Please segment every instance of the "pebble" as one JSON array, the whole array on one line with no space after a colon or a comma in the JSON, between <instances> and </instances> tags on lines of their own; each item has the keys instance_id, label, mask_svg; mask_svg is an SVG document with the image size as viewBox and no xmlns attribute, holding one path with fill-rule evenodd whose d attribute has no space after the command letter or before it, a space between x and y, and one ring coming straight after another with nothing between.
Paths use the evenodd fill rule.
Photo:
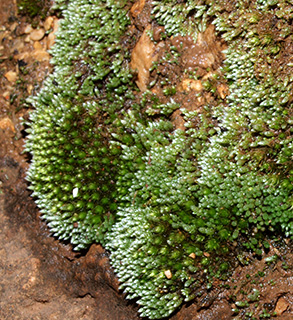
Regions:
<instances>
[{"instance_id":1,"label":"pebble","mask_svg":"<svg viewBox=\"0 0 293 320\"><path fill-rule=\"evenodd\" d=\"M197 258L196 257L195 253L191 253L190 255L189 253L189 257L191 257L193 259Z\"/></svg>"},{"instance_id":2,"label":"pebble","mask_svg":"<svg viewBox=\"0 0 293 320\"><path fill-rule=\"evenodd\" d=\"M5 98L3 99L9 100L10 98L10 92L8 91L6 91L1 95Z\"/></svg>"},{"instance_id":3,"label":"pebble","mask_svg":"<svg viewBox=\"0 0 293 320\"><path fill-rule=\"evenodd\" d=\"M43 49L42 45L39 41L35 41L33 45L34 49L38 50L42 50Z\"/></svg>"},{"instance_id":4,"label":"pebble","mask_svg":"<svg viewBox=\"0 0 293 320\"><path fill-rule=\"evenodd\" d=\"M30 53L26 51L24 52L22 52L14 56L14 59L21 60L25 60L29 58L30 57Z\"/></svg>"},{"instance_id":5,"label":"pebble","mask_svg":"<svg viewBox=\"0 0 293 320\"><path fill-rule=\"evenodd\" d=\"M277 303L275 309L275 313L276 311L277 316L281 316L282 314L283 313L288 309L289 305L288 301L283 297L280 297Z\"/></svg>"},{"instance_id":6,"label":"pebble","mask_svg":"<svg viewBox=\"0 0 293 320\"><path fill-rule=\"evenodd\" d=\"M184 79L182 83L182 87L183 91L187 91L194 90L199 92L203 90L203 88L202 84L200 80L188 79Z\"/></svg>"},{"instance_id":7,"label":"pebble","mask_svg":"<svg viewBox=\"0 0 293 320\"><path fill-rule=\"evenodd\" d=\"M13 123L12 122L10 118L6 117L0 120L0 129L4 130L9 129L14 132L15 132L15 128Z\"/></svg>"},{"instance_id":8,"label":"pebble","mask_svg":"<svg viewBox=\"0 0 293 320\"><path fill-rule=\"evenodd\" d=\"M134 18L138 16L142 11L145 5L145 0L137 0L139 1L135 2L130 11L131 11L131 13Z\"/></svg>"},{"instance_id":9,"label":"pebble","mask_svg":"<svg viewBox=\"0 0 293 320\"><path fill-rule=\"evenodd\" d=\"M31 42L30 35L27 35L24 40L25 43L27 43Z\"/></svg>"},{"instance_id":10,"label":"pebble","mask_svg":"<svg viewBox=\"0 0 293 320\"><path fill-rule=\"evenodd\" d=\"M50 30L51 29L53 25L54 19L52 16L48 16L50 17L47 17L44 23L44 27L46 31Z\"/></svg>"},{"instance_id":11,"label":"pebble","mask_svg":"<svg viewBox=\"0 0 293 320\"><path fill-rule=\"evenodd\" d=\"M29 95L31 95L33 90L33 85L31 84L30 83L27 87L27 91Z\"/></svg>"},{"instance_id":12,"label":"pebble","mask_svg":"<svg viewBox=\"0 0 293 320\"><path fill-rule=\"evenodd\" d=\"M133 70L137 70L138 74L136 83L140 90L144 93L147 89L147 84L149 81L150 74L149 69L152 65L152 63L156 61L158 56L155 52L156 48L154 44L148 35L148 31L152 28L150 24L145 30L139 40L136 44L132 52L130 66Z\"/></svg>"},{"instance_id":13,"label":"pebble","mask_svg":"<svg viewBox=\"0 0 293 320\"><path fill-rule=\"evenodd\" d=\"M0 31L0 43L2 43L3 39L7 37L8 34L9 36L9 32L7 31Z\"/></svg>"},{"instance_id":14,"label":"pebble","mask_svg":"<svg viewBox=\"0 0 293 320\"><path fill-rule=\"evenodd\" d=\"M48 61L50 60L50 56L48 52L47 52L42 49L43 50L35 50L32 54L32 55L36 60L40 62L44 61Z\"/></svg>"},{"instance_id":15,"label":"pebble","mask_svg":"<svg viewBox=\"0 0 293 320\"><path fill-rule=\"evenodd\" d=\"M48 50L52 47L55 42L55 35L54 33L50 33L47 38L47 48Z\"/></svg>"},{"instance_id":16,"label":"pebble","mask_svg":"<svg viewBox=\"0 0 293 320\"><path fill-rule=\"evenodd\" d=\"M164 273L167 279L171 279L172 278L172 274L170 270L166 270L165 272L164 270Z\"/></svg>"},{"instance_id":17,"label":"pebble","mask_svg":"<svg viewBox=\"0 0 293 320\"><path fill-rule=\"evenodd\" d=\"M229 94L229 90L228 86L224 84L220 84L217 88L217 90L219 94L222 99L225 99L228 94Z\"/></svg>"},{"instance_id":18,"label":"pebble","mask_svg":"<svg viewBox=\"0 0 293 320\"><path fill-rule=\"evenodd\" d=\"M42 28L38 29L36 29L31 32L30 35L30 40L34 41L38 41L42 39L43 38L45 34L45 30Z\"/></svg>"},{"instance_id":19,"label":"pebble","mask_svg":"<svg viewBox=\"0 0 293 320\"><path fill-rule=\"evenodd\" d=\"M6 75L4 75L6 79L10 82L16 82L17 78L17 73L13 71L8 71L8 72L4 74Z\"/></svg>"},{"instance_id":20,"label":"pebble","mask_svg":"<svg viewBox=\"0 0 293 320\"><path fill-rule=\"evenodd\" d=\"M59 26L59 19L54 19L53 26L53 31L54 33L58 30Z\"/></svg>"},{"instance_id":21,"label":"pebble","mask_svg":"<svg viewBox=\"0 0 293 320\"><path fill-rule=\"evenodd\" d=\"M23 39L18 38L16 39L12 42L11 48L10 46L12 52L15 51L19 51L24 48L24 44L22 40Z\"/></svg>"},{"instance_id":22,"label":"pebble","mask_svg":"<svg viewBox=\"0 0 293 320\"><path fill-rule=\"evenodd\" d=\"M29 24L25 27L24 32L25 34L29 34L34 30L30 24Z\"/></svg>"},{"instance_id":23,"label":"pebble","mask_svg":"<svg viewBox=\"0 0 293 320\"><path fill-rule=\"evenodd\" d=\"M15 31L16 27L17 29L18 23L19 22L15 22L10 26L10 30L11 32Z\"/></svg>"}]
</instances>

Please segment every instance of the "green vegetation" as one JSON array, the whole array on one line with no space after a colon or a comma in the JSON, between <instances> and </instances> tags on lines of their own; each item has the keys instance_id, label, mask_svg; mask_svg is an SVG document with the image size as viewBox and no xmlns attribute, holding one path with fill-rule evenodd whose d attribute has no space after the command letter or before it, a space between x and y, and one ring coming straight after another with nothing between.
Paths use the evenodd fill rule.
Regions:
<instances>
[{"instance_id":1,"label":"green vegetation","mask_svg":"<svg viewBox=\"0 0 293 320\"><path fill-rule=\"evenodd\" d=\"M166 1L153 1L154 8L152 13L156 19L158 23L164 26L169 36L176 35L193 35L195 40L197 36L198 32L204 31L208 18L208 12L209 4L205 4L205 1L196 1L192 0L182 1L164 0Z\"/></svg>"},{"instance_id":2,"label":"green vegetation","mask_svg":"<svg viewBox=\"0 0 293 320\"><path fill-rule=\"evenodd\" d=\"M50 0L17 0L17 4L19 12L23 15L25 15L31 19L38 18L43 19L45 18L47 13L50 8Z\"/></svg>"},{"instance_id":3,"label":"green vegetation","mask_svg":"<svg viewBox=\"0 0 293 320\"><path fill-rule=\"evenodd\" d=\"M26 148L33 156L32 163L27 175L34 196L38 198L37 203L53 234L61 239L69 240L79 249L85 248L92 242L103 242L105 232L110 229L117 208L115 182L120 149L109 146L110 131L105 124L115 121L118 112L122 109L129 90L128 82L131 76L128 70L121 68L126 55L119 46L120 37L125 33L129 20L123 7L123 1L101 1L99 5L91 6L88 1L74 1L67 5L55 45L52 51L55 72L48 77L40 94L31 100L36 110L31 114Z\"/></svg>"},{"instance_id":4,"label":"green vegetation","mask_svg":"<svg viewBox=\"0 0 293 320\"><path fill-rule=\"evenodd\" d=\"M111 253L111 262L129 299L137 299L141 315L153 319L167 317L185 301L193 300L203 278L210 289L215 278L226 279L233 264L233 255L236 250L249 250L260 256L268 247L267 236L276 233L293 239L292 188L292 117L293 67L288 49L292 43L292 25L289 13L293 11L293 6L286 1L180 1L153 1L153 18L166 27L168 37L177 34L192 34L195 38L199 31L203 31L208 20L214 22L217 31L227 42L226 57L222 72L229 85L230 94L225 101L215 95L214 102L206 105L201 113L184 109L172 100L177 90L169 86L164 92L164 102L150 92L145 92L138 103L133 93L135 86L128 66L130 59L126 41L129 23L127 1L105 0L101 1L73 0L68 3L58 1L64 17L52 54L55 71L46 81L42 90L32 101L35 109L30 118L26 148L32 155L32 163L28 172L28 179L37 203L53 234L61 239L69 239L79 250L94 242L101 242ZM183 113L186 130L174 129L170 116L178 108ZM257 301L259 293L253 292L248 300ZM213 83L208 83L205 90L213 92Z\"/></svg>"}]
</instances>

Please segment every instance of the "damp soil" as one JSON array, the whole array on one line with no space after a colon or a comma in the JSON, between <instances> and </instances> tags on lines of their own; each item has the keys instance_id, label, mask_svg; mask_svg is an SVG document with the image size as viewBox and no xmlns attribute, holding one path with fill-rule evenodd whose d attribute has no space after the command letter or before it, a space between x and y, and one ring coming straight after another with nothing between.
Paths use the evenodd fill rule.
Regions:
<instances>
[{"instance_id":1,"label":"damp soil","mask_svg":"<svg viewBox=\"0 0 293 320\"><path fill-rule=\"evenodd\" d=\"M50 233L27 189L28 185L25 179L25 174L30 162L30 156L23 151L25 129L22 124L22 118L27 119L30 108L25 102L26 98L40 89L43 80L51 69L45 50L52 27L41 40L27 41L30 31L29 26L44 28L45 18L33 20L19 13L14 0L1 0L0 23L0 298L0 319L39 319L43 320L52 319L124 320L139 319L135 303L127 300L118 289L118 281L110 266L107 252L99 245L94 244L86 251L75 253L71 245L54 239ZM207 290L204 283L195 300L185 305L169 319L181 320L259 319L271 317L282 320L293 319L293 256L290 243L275 239L270 249L261 260L249 255L238 257L239 264L226 282L215 282L212 289ZM147 75L144 83L163 103L168 96L162 83L168 74L171 80L171 86L176 87L176 93L169 92L175 102L193 106L200 112L206 103L212 103L219 95L223 99L227 94L227 88L223 82L212 81L215 88L213 96L207 92L200 95L204 81L209 78L209 72L216 72L224 58L220 52L225 44L214 36L211 28L202 47L188 38L182 39L178 38L163 40L164 30L161 26L151 26L153 31L153 41L156 54L157 67ZM139 40L149 23L149 1L138 1L136 7L132 8L133 22L133 32ZM184 123L180 113L173 112L172 119L176 127L183 128ZM164 57L174 58L177 51L177 61L170 65ZM189 69L193 70L196 65L197 71L191 79ZM182 75L177 78L169 75ZM58 20L51 12L53 19Z\"/></svg>"}]
</instances>

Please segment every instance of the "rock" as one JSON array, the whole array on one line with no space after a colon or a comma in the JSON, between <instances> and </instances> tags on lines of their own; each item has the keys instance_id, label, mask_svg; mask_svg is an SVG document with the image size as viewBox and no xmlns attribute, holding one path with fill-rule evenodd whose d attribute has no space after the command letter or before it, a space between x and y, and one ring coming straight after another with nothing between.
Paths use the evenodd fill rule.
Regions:
<instances>
[{"instance_id":1,"label":"rock","mask_svg":"<svg viewBox=\"0 0 293 320\"><path fill-rule=\"evenodd\" d=\"M2 95L3 96L5 100L9 100L10 98L10 92L9 91L5 91Z\"/></svg>"},{"instance_id":2,"label":"rock","mask_svg":"<svg viewBox=\"0 0 293 320\"><path fill-rule=\"evenodd\" d=\"M0 129L4 130L9 129L13 132L15 132L15 128L13 124L13 123L10 118L6 117L0 120Z\"/></svg>"},{"instance_id":3,"label":"rock","mask_svg":"<svg viewBox=\"0 0 293 320\"><path fill-rule=\"evenodd\" d=\"M280 297L277 302L275 309L275 311L277 315L278 316L282 315L287 309L289 307L289 303L288 302L284 297Z\"/></svg>"},{"instance_id":4,"label":"rock","mask_svg":"<svg viewBox=\"0 0 293 320\"><path fill-rule=\"evenodd\" d=\"M54 33L58 30L59 26L59 19L54 19L53 26L53 33Z\"/></svg>"},{"instance_id":5,"label":"rock","mask_svg":"<svg viewBox=\"0 0 293 320\"><path fill-rule=\"evenodd\" d=\"M19 22L15 22L10 26L10 30L11 32L15 31L16 27L17 29L18 23Z\"/></svg>"},{"instance_id":6,"label":"rock","mask_svg":"<svg viewBox=\"0 0 293 320\"><path fill-rule=\"evenodd\" d=\"M41 40L44 36L45 34L45 30L42 28L38 29L36 29L31 32L30 35L30 40L37 41Z\"/></svg>"},{"instance_id":7,"label":"rock","mask_svg":"<svg viewBox=\"0 0 293 320\"><path fill-rule=\"evenodd\" d=\"M137 70L138 74L136 82L137 85L142 92L146 91L149 80L150 73L149 70L152 65L157 59L158 55L155 51L156 47L154 43L151 40L147 33L151 28L150 24L144 31L132 52L130 67L134 70Z\"/></svg>"},{"instance_id":8,"label":"rock","mask_svg":"<svg viewBox=\"0 0 293 320\"><path fill-rule=\"evenodd\" d=\"M200 80L188 79L184 79L180 85L180 89L183 89L180 91L185 91L190 92L188 91L193 90L199 92L203 90L203 88L202 84Z\"/></svg>"},{"instance_id":9,"label":"rock","mask_svg":"<svg viewBox=\"0 0 293 320\"><path fill-rule=\"evenodd\" d=\"M4 75L6 79L10 82L16 82L17 78L17 73L13 71L8 71L8 72L4 74L6 75Z\"/></svg>"},{"instance_id":10,"label":"rock","mask_svg":"<svg viewBox=\"0 0 293 320\"><path fill-rule=\"evenodd\" d=\"M33 85L31 84L30 83L27 87L27 91L29 95L31 95L33 90Z\"/></svg>"},{"instance_id":11,"label":"rock","mask_svg":"<svg viewBox=\"0 0 293 320\"><path fill-rule=\"evenodd\" d=\"M164 270L164 273L167 279L171 279L172 278L172 274L170 270L166 270L165 272Z\"/></svg>"},{"instance_id":12,"label":"rock","mask_svg":"<svg viewBox=\"0 0 293 320\"><path fill-rule=\"evenodd\" d=\"M50 33L47 38L47 50L48 50L54 45L55 41L55 35L54 33Z\"/></svg>"},{"instance_id":13,"label":"rock","mask_svg":"<svg viewBox=\"0 0 293 320\"><path fill-rule=\"evenodd\" d=\"M228 86L224 84L220 84L219 86L218 84L217 90L221 98L221 99L225 99L228 94L229 94L229 90Z\"/></svg>"},{"instance_id":14,"label":"rock","mask_svg":"<svg viewBox=\"0 0 293 320\"><path fill-rule=\"evenodd\" d=\"M46 31L50 30L51 29L53 25L54 19L52 16L48 16L50 17L47 17L44 23L44 27Z\"/></svg>"},{"instance_id":15,"label":"rock","mask_svg":"<svg viewBox=\"0 0 293 320\"><path fill-rule=\"evenodd\" d=\"M25 43L27 43L31 42L30 35L27 35L24 40Z\"/></svg>"},{"instance_id":16,"label":"rock","mask_svg":"<svg viewBox=\"0 0 293 320\"><path fill-rule=\"evenodd\" d=\"M50 56L48 52L47 52L42 49L40 50L35 50L32 54L32 55L36 60L40 62L44 61L48 61L50 60Z\"/></svg>"},{"instance_id":17,"label":"rock","mask_svg":"<svg viewBox=\"0 0 293 320\"><path fill-rule=\"evenodd\" d=\"M28 24L24 29L24 33L27 34L29 34L34 30L30 24Z\"/></svg>"},{"instance_id":18,"label":"rock","mask_svg":"<svg viewBox=\"0 0 293 320\"><path fill-rule=\"evenodd\" d=\"M142 11L145 5L145 0L137 0L139 1L135 2L130 11L132 15L134 18L138 16Z\"/></svg>"},{"instance_id":19,"label":"rock","mask_svg":"<svg viewBox=\"0 0 293 320\"><path fill-rule=\"evenodd\" d=\"M43 49L42 45L39 41L35 41L33 45L34 49L37 50L42 50Z\"/></svg>"},{"instance_id":20,"label":"rock","mask_svg":"<svg viewBox=\"0 0 293 320\"><path fill-rule=\"evenodd\" d=\"M12 43L11 48L11 52L18 51L19 51L24 48L24 43L22 39L18 38L16 38Z\"/></svg>"}]
</instances>

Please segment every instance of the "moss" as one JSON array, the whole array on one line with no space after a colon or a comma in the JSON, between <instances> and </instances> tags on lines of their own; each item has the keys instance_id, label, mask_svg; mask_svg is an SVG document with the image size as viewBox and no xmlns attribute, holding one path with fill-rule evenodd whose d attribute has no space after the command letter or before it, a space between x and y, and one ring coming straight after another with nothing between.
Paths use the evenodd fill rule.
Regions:
<instances>
[{"instance_id":1,"label":"moss","mask_svg":"<svg viewBox=\"0 0 293 320\"><path fill-rule=\"evenodd\" d=\"M50 0L17 0L17 6L20 13L20 14L25 15L31 19L37 18L41 19L45 19L47 13L50 9Z\"/></svg>"},{"instance_id":2,"label":"moss","mask_svg":"<svg viewBox=\"0 0 293 320\"><path fill-rule=\"evenodd\" d=\"M103 1L88 10L88 2L83 0L70 2L63 12L64 16L52 53L55 70L48 78L38 96L31 101L36 110L31 114L26 145L26 150L32 153L32 163L27 175L34 196L53 234L60 239L70 240L78 250L93 242L103 242L104 236L114 221L116 199L115 183L117 170L111 166L120 150L113 151L108 142L111 132L111 126L105 128L99 120L103 117L108 122L112 121L114 113L121 109L123 102L121 95L129 87L122 84L132 76L119 65L125 56L117 50L110 50L110 46L116 45L129 22L122 2ZM120 92L115 92L113 84L121 81ZM97 55L95 51L108 47L107 53ZM110 20L111 13L107 9L115 10L116 19ZM117 34L112 33L113 24L119 26ZM98 88L102 81L107 83L101 92ZM105 105L101 102L106 96L110 102ZM92 98L97 96L101 99L95 102ZM87 70L85 75L79 70ZM64 3L59 1L59 7Z\"/></svg>"},{"instance_id":3,"label":"moss","mask_svg":"<svg viewBox=\"0 0 293 320\"><path fill-rule=\"evenodd\" d=\"M188 0L182 3L177 1L169 0L163 1L153 1L153 11L152 13L156 19L158 23L164 26L169 36L174 35L192 35L196 40L198 32L202 32L205 30L207 19L208 5L204 5L203 1L198 1Z\"/></svg>"},{"instance_id":4,"label":"moss","mask_svg":"<svg viewBox=\"0 0 293 320\"><path fill-rule=\"evenodd\" d=\"M58 1L64 16L52 53L56 71L46 80L43 90L32 100L35 110L30 117L26 147L32 154L32 163L27 175L37 203L53 234L62 239L69 239L79 250L94 242L101 242L111 253L111 262L129 299L136 299L140 307L140 315L155 319L168 316L184 302L194 299L199 285L197 279L205 279L208 289L212 287L214 278L227 279L234 262L231 258L234 254L240 263L248 265L247 250L259 255L268 248L266 239L270 233L293 238L292 195L292 133L290 129L292 103L290 99L293 90L292 67L287 50L292 37L290 18L281 12L291 12L293 6L284 1L273 4L269 1L153 1L153 22L164 25L169 37L179 34L196 36L204 27L207 21L213 21L219 34L227 41L226 57L222 70L206 85L213 100L198 111L189 111L173 100L177 93L174 86L165 87L166 81L160 85L165 89L163 98L148 91L137 101L132 91L135 87L129 67L130 54L121 43L130 21L127 14L126 1L104 1L72 0L67 3ZM230 94L225 100L218 97L213 87L224 77L229 85ZM186 131L175 130L170 119L175 110L180 111L185 122Z\"/></svg>"}]
</instances>

